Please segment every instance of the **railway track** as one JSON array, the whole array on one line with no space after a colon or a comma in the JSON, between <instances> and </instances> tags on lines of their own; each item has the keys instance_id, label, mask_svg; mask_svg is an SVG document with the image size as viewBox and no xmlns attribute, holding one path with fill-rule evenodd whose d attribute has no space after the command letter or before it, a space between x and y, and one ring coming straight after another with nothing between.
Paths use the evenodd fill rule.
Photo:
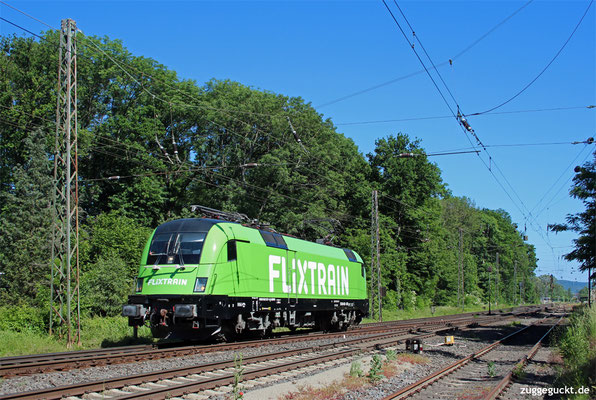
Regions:
<instances>
[{"instance_id":1,"label":"railway track","mask_svg":"<svg viewBox=\"0 0 596 400\"><path fill-rule=\"evenodd\" d=\"M155 399L182 395L219 387L231 384L234 378L234 359L221 362L211 363L195 366L128 376L104 380L0 396L1 400L59 399L65 397L81 396L85 394L94 393L105 398L130 399ZM244 378L249 380L310 366L354 356L363 352L395 345L400 340L412 337L422 338L432 336L439 331L444 331L446 327L439 327L419 334L414 334L398 331L391 333L380 333L366 337L346 340L337 344L321 345L260 355L243 359L245 366Z\"/></svg>"},{"instance_id":2,"label":"railway track","mask_svg":"<svg viewBox=\"0 0 596 400\"><path fill-rule=\"evenodd\" d=\"M431 329L438 326L448 327L470 323L484 323L488 317L477 312L449 317L447 316L422 319L366 324L345 332L300 334L286 335L266 341L258 340L208 345L199 345L162 348L152 345L130 346L106 349L44 354L16 357L0 358L0 377L8 377L92 367L186 356L222 351L233 351L245 348L256 347L322 339L336 339L348 336L369 335L397 330L403 332L425 328ZM503 313L502 315L520 316L520 312L514 314ZM532 310L523 309L522 314Z\"/></svg>"},{"instance_id":3,"label":"railway track","mask_svg":"<svg viewBox=\"0 0 596 400\"><path fill-rule=\"evenodd\" d=\"M281 351L245 358L245 381L282 373L289 371L293 374L300 373L300 369L309 368L319 368L326 363L333 363L335 359L343 363L348 362L350 357L377 349L396 346L399 341L409 338L427 338L450 329L464 328L469 325L487 324L518 317L520 313L504 315L492 316L441 317L437 320L420 322L405 321L389 323L384 326L377 324L346 332L334 334L342 337L341 342ZM57 399L67 396L83 396L87 399L100 398L163 398L219 388L225 392L234 378L232 358L224 361L131 375L34 391L8 394L0 397L1 400L10 399ZM330 335L311 334L300 337L278 338L271 341L261 341L214 345L207 351L241 350L249 346L271 346L275 344L288 343L287 339L305 341L312 341L319 337L328 339ZM122 357L139 357L132 349L128 347ZM138 346L138 353L154 352L156 349L147 350L144 346ZM105 354L100 357L112 357L116 354ZM178 348L165 350L184 351ZM17 357L11 359L14 365ZM31 361L28 356L22 360ZM87 356L92 357L92 353L88 352ZM63 358L65 353L58 353Z\"/></svg>"},{"instance_id":4,"label":"railway track","mask_svg":"<svg viewBox=\"0 0 596 400\"><path fill-rule=\"evenodd\" d=\"M368 334L364 335L365 329L354 332L356 338L351 338L349 334L340 342L272 353L246 358L245 379L254 379L264 376L316 365L320 367L322 363L345 359L363 352L395 345L406 338L426 338L447 330L464 327L471 324L494 322L495 316L472 317L465 318L457 317L449 321L435 321L425 324L403 324L398 330L393 323L389 324L389 329L375 325L370 327ZM158 371L97 381L1 396L0 399L36 399L40 398L57 399L66 396L81 396L86 393L94 393L98 396L121 398L162 398L162 391L171 396L175 393L187 393L229 385L234 376L232 370L234 363L232 358L222 362L210 363L183 368L177 368L166 371ZM412 329L412 325L416 325L418 329Z\"/></svg>"},{"instance_id":5,"label":"railway track","mask_svg":"<svg viewBox=\"0 0 596 400\"><path fill-rule=\"evenodd\" d=\"M547 325L552 319L524 327L474 353L467 356L387 396L383 400L403 399L408 398L414 399L443 398L456 399L463 398L486 399L495 399L511 384L513 375L530 359L535 355L544 339L549 335L554 327L561 321L562 316L555 324Z\"/></svg>"}]
</instances>

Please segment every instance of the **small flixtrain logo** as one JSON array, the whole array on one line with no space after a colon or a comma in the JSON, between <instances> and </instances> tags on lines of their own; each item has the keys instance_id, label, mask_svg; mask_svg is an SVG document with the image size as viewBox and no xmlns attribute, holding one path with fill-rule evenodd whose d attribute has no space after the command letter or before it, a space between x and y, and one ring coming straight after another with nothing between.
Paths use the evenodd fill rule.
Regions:
<instances>
[{"instance_id":1,"label":"small flixtrain logo","mask_svg":"<svg viewBox=\"0 0 596 400\"><path fill-rule=\"evenodd\" d=\"M179 285L183 286L187 285L187 279L167 278L163 278L155 279L157 278L152 278L147 281L147 285Z\"/></svg>"}]
</instances>

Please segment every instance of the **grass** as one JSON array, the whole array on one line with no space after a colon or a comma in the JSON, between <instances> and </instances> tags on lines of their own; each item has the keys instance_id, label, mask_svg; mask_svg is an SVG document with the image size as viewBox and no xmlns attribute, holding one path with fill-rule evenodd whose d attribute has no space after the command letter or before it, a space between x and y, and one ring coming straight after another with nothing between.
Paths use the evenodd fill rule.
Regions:
<instances>
[{"instance_id":1,"label":"grass","mask_svg":"<svg viewBox=\"0 0 596 400\"><path fill-rule=\"evenodd\" d=\"M571 316L569 325L563 331L559 332L556 342L564 363L563 367L559 372L555 387L561 387L565 386L577 389L581 387L589 387L592 394L596 393L596 305L590 308L586 307L582 307L576 310ZM590 395L575 395L570 398L583 399L591 398Z\"/></svg>"},{"instance_id":2,"label":"grass","mask_svg":"<svg viewBox=\"0 0 596 400\"><path fill-rule=\"evenodd\" d=\"M149 328L143 327L139 328L139 339L135 341L132 335L132 327L128 326L126 317L96 317L82 320L81 327L82 347L74 346L68 348L65 340L57 337L32 331L17 332L8 330L0 330L0 357L45 353L60 352L72 350L89 349L133 344L138 343L153 343Z\"/></svg>"},{"instance_id":3,"label":"grass","mask_svg":"<svg viewBox=\"0 0 596 400\"><path fill-rule=\"evenodd\" d=\"M49 336L40 329L26 328L30 325L34 327L43 325L41 317L34 321L25 321L15 320L13 324L7 323L0 326L0 357L56 352L72 350L110 347L140 343L150 343L154 342L149 329L145 327L139 328L139 339L135 340L132 336L132 328L127 325L127 319L119 316L114 317L103 317L83 318L81 325L81 347L75 346L68 348L64 339ZM398 320L457 314L462 312L460 308L452 307L436 307L434 315L430 309L414 310L383 311L384 320ZM464 312L485 311L482 306L467 306ZM10 315L32 315L36 314L31 312L11 312ZM286 328L278 328L274 332L281 332L290 331ZM364 322L375 322L371 319L364 319ZM18 326L20 331L14 329L13 325Z\"/></svg>"},{"instance_id":4,"label":"grass","mask_svg":"<svg viewBox=\"0 0 596 400\"><path fill-rule=\"evenodd\" d=\"M450 315L473 312L488 312L488 307L481 305L475 306L466 306L462 312L461 307L443 306L436 306L433 314L429 308L405 310L383 310L383 321L402 320L424 318L435 316L441 316ZM378 321L369 318L364 318L362 323L376 322ZM499 305L499 309L514 307L513 305L503 305ZM492 311L496 313L496 310Z\"/></svg>"},{"instance_id":5,"label":"grass","mask_svg":"<svg viewBox=\"0 0 596 400\"><path fill-rule=\"evenodd\" d=\"M2 330L0 333L0 357L4 357L31 354L48 353L66 351L66 346L47 335L41 335L36 333L14 332L15 331Z\"/></svg>"}]
</instances>

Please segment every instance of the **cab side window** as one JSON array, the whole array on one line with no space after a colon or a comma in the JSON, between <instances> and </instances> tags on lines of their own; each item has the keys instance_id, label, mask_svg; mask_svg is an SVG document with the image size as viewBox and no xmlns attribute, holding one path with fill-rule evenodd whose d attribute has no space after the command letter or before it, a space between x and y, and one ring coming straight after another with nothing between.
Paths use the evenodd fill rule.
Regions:
<instances>
[{"instance_id":1,"label":"cab side window","mask_svg":"<svg viewBox=\"0 0 596 400\"><path fill-rule=\"evenodd\" d=\"M228 261L232 261L237 259L237 253L236 240L231 240L227 242L227 259Z\"/></svg>"}]
</instances>

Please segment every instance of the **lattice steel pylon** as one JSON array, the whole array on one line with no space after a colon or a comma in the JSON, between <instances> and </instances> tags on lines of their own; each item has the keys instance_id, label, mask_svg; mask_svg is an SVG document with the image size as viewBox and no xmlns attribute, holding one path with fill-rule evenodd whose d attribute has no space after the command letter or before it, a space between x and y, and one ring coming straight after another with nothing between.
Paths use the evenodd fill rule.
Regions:
<instances>
[{"instance_id":1,"label":"lattice steel pylon","mask_svg":"<svg viewBox=\"0 0 596 400\"><path fill-rule=\"evenodd\" d=\"M55 187L53 199L53 232L51 256L51 275L50 292L51 290L49 331L52 335L55 329L61 337L66 334L69 347L76 341L80 346L79 246L78 200L77 95L76 28L76 22L68 18L61 22L59 57L56 123L56 134L54 160L54 179Z\"/></svg>"},{"instance_id":2,"label":"lattice steel pylon","mask_svg":"<svg viewBox=\"0 0 596 400\"><path fill-rule=\"evenodd\" d=\"M379 230L378 207L378 194L375 189L372 193L371 226L371 256L370 279L370 315L374 320L377 315L380 322L382 320L381 289L380 247Z\"/></svg>"}]
</instances>

